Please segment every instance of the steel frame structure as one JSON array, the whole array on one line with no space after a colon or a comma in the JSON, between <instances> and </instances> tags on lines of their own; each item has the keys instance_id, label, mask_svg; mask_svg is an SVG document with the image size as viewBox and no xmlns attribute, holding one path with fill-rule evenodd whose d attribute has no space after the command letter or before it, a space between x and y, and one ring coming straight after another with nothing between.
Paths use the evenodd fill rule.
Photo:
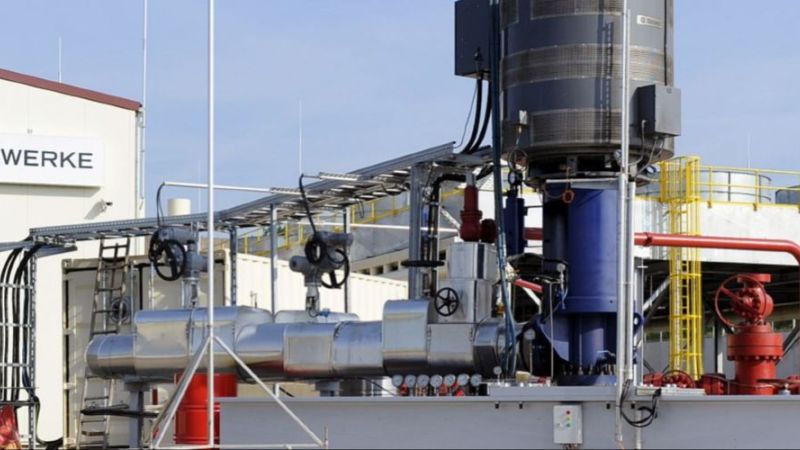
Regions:
<instances>
[{"instance_id":1,"label":"steel frame structure","mask_svg":"<svg viewBox=\"0 0 800 450\"><path fill-rule=\"evenodd\" d=\"M486 160L487 150L470 157L454 153L454 143L447 143L357 170L350 173L358 177L356 181L325 179L305 186L312 214L339 209L367 200L398 194L405 191L411 169L414 165L427 162L450 164L462 160L478 164ZM0 243L0 251L29 247L38 243L54 246L61 246L75 242L97 240L104 237L109 238L137 237L151 235L159 227L158 218L149 218L32 228L26 241ZM215 228L222 229L268 226L289 220L298 220L306 216L298 189L270 188L275 193L253 201L215 212L214 216ZM161 225L198 225L204 228L207 221L206 213L161 217ZM271 217L270 210L275 207L275 218Z\"/></svg>"},{"instance_id":2,"label":"steel frame structure","mask_svg":"<svg viewBox=\"0 0 800 450\"><path fill-rule=\"evenodd\" d=\"M32 292L32 301L35 301L35 258L73 250L78 242L118 238L144 237L152 234L161 226L177 225L192 226L201 231L226 230L235 241L240 228L263 226L270 226L273 268L271 278L273 302L276 294L275 241L277 224L286 221L303 219L306 215L298 190L273 188L272 192L280 192L246 203L211 213L112 221L84 224L52 226L31 229L27 238L21 241L0 243L0 252L40 246L39 252L31 260L31 284L25 288ZM342 209L362 201L401 193L410 189L412 169L422 165L433 167L440 165L449 166L476 167L487 162L490 156L490 149L484 149L472 155L454 154L454 143L447 143L357 170L344 177L336 177L320 174L320 180L305 187L312 215ZM192 367L196 370L207 348L214 342L230 354L252 378L253 372L214 336L209 335L206 343L195 356ZM32 403L29 407L29 436L31 449L35 443L35 413ZM313 444L300 444L300 446L327 447L327 440L310 432ZM296 418L268 388L256 379L257 383L292 417ZM31 337L35 342L36 318L32 313L26 326L32 329ZM159 447L164 433L160 433L149 445ZM35 347L31 345L30 367L35 367ZM179 402L175 401L163 411L173 413ZM32 389L36 389L35 374L31 369L30 374ZM231 253L232 268L236 267L236 254ZM232 283L232 299L235 299L236 285ZM207 226L212 216L214 225ZM297 419L302 428L306 426ZM180 397L176 394L171 401Z\"/></svg>"}]
</instances>

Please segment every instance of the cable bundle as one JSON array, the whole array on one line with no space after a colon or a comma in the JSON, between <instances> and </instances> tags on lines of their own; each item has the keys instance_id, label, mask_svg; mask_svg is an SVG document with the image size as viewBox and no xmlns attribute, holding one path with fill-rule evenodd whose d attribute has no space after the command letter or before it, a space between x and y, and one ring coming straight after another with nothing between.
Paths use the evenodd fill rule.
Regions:
<instances>
[{"instance_id":1,"label":"cable bundle","mask_svg":"<svg viewBox=\"0 0 800 450\"><path fill-rule=\"evenodd\" d=\"M30 353L33 336L32 320L33 314L33 290L28 288L31 283L31 260L42 246L37 244L28 249L14 249L7 257L0 273L0 325L0 359L3 365L0 369L0 384L4 389L0 390L0 404L20 402L20 392L25 389L29 401L33 403L35 417L38 421L40 409L40 402L34 391L27 366L34 363L31 359ZM36 442L48 448L58 448L63 442L61 438L51 441L42 440L36 435Z\"/></svg>"}]
</instances>

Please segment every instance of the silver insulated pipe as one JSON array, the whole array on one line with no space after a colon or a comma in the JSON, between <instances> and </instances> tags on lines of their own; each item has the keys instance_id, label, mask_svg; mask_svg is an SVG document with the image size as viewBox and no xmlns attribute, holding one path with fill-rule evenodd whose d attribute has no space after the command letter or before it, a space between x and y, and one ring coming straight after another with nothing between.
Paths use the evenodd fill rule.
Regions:
<instances>
[{"instance_id":1,"label":"silver insulated pipe","mask_svg":"<svg viewBox=\"0 0 800 450\"><path fill-rule=\"evenodd\" d=\"M443 283L457 294L458 306L455 314L445 316L436 312L436 300L396 300L386 301L381 322L358 322L353 314L333 314L313 318L303 311L283 311L274 316L268 311L247 307L215 307L215 333L259 376L267 380L339 379L414 373L468 372L491 376L494 368L500 364L498 355L504 344L504 324L490 316L494 298L492 286L496 281L496 255L490 245L478 243L457 243L450 251L460 256L448 264L450 278ZM98 336L90 342L86 352L87 364L94 374L106 378L161 379L172 380L174 375L183 371L205 337L208 312L206 308L174 310L141 311L134 318L134 334ZM219 370L238 370L235 361L219 348L215 350L215 367Z\"/></svg>"},{"instance_id":2,"label":"silver insulated pipe","mask_svg":"<svg viewBox=\"0 0 800 450\"><path fill-rule=\"evenodd\" d=\"M409 373L460 372L479 373L488 377L499 363L498 348L502 346L503 324L494 320L486 320L480 324L464 323L429 323L429 305L427 300L401 300L386 302L383 322L344 321L327 323L310 322L275 323L269 312L248 307L224 307L215 309L216 332L256 374L266 380L334 379L385 376ZM207 309L144 311L135 316L136 334L98 336L90 342L86 352L87 363L94 374L107 378L171 379L185 369L204 337ZM225 353L218 348L215 354L215 367L220 370L237 370L236 363Z\"/></svg>"}]
</instances>

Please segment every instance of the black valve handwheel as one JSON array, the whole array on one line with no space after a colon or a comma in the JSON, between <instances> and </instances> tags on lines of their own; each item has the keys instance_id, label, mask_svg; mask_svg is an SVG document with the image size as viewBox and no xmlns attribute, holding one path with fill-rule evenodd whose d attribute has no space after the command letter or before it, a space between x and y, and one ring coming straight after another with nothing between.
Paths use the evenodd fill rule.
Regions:
<instances>
[{"instance_id":1,"label":"black valve handwheel","mask_svg":"<svg viewBox=\"0 0 800 450\"><path fill-rule=\"evenodd\" d=\"M460 304L460 300L458 294L454 289L447 287L438 290L434 302L434 306L438 314L444 317L448 317L452 315L457 311Z\"/></svg>"}]
</instances>

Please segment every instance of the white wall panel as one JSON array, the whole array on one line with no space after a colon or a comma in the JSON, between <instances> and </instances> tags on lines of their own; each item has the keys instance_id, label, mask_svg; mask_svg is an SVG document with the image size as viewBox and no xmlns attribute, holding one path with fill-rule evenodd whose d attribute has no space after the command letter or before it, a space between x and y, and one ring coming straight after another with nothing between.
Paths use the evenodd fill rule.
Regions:
<instances>
[{"instance_id":1,"label":"white wall panel","mask_svg":"<svg viewBox=\"0 0 800 450\"><path fill-rule=\"evenodd\" d=\"M0 202L3 218L0 224L0 242L23 240L30 228L44 226L140 217L143 210L136 203L136 149L137 121L135 112L125 109L0 79L0 133L93 138L101 140L105 149L105 185L94 188L2 184L0 179ZM61 275L61 256L39 259L39 282L37 288L37 385L42 404L39 426L42 437L48 439L61 436L62 387L60 363L63 359ZM96 257L97 249L96 244L87 244L67 257ZM100 199L114 203L105 212L100 207ZM28 426L23 422L20 427L25 430Z\"/></svg>"}]
</instances>

